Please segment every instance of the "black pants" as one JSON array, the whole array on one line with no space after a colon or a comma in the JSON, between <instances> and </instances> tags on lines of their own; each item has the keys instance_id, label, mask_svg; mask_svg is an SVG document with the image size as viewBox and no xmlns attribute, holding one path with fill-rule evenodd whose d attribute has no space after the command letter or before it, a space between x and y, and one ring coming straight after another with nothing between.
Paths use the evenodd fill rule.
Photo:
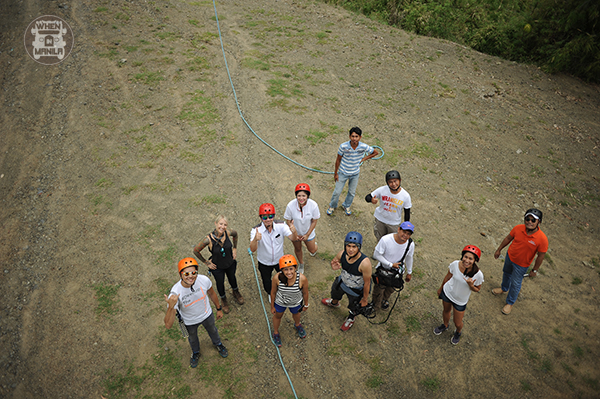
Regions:
<instances>
[{"instance_id":1,"label":"black pants","mask_svg":"<svg viewBox=\"0 0 600 399\"><path fill-rule=\"evenodd\" d=\"M259 262L258 261L259 270L265 291L270 295L272 287L272 274L273 270L279 273L279 264L271 265L265 265Z\"/></svg>"},{"instance_id":2,"label":"black pants","mask_svg":"<svg viewBox=\"0 0 600 399\"><path fill-rule=\"evenodd\" d=\"M237 262L234 262L229 268L225 269L220 269L210 270L213 275L216 283L218 293L220 297L226 297L225 288L225 277L226 275L232 289L238 289L237 280L235 275L237 268Z\"/></svg>"}]
</instances>

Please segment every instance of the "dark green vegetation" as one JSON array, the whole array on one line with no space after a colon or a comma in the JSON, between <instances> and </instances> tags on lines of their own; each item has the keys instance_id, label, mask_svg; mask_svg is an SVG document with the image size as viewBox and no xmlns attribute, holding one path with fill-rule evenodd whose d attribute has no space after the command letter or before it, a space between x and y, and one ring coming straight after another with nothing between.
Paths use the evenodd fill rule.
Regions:
<instances>
[{"instance_id":1,"label":"dark green vegetation","mask_svg":"<svg viewBox=\"0 0 600 399\"><path fill-rule=\"evenodd\" d=\"M600 3L596 0L322 0L328 3L338 4L348 9L415 33L449 40L469 46L479 51L511 60L536 64L549 72L567 72L591 82L600 82Z\"/></svg>"}]
</instances>

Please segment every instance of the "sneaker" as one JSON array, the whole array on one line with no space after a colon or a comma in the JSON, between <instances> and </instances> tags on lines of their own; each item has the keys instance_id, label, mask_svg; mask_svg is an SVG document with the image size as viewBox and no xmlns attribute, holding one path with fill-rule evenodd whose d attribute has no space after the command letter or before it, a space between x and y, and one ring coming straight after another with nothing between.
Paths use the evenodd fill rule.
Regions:
<instances>
[{"instance_id":1,"label":"sneaker","mask_svg":"<svg viewBox=\"0 0 600 399\"><path fill-rule=\"evenodd\" d=\"M196 353L192 353L192 355L190 361L190 367L192 368L196 368L198 365L200 356L200 352Z\"/></svg>"},{"instance_id":2,"label":"sneaker","mask_svg":"<svg viewBox=\"0 0 600 399\"><path fill-rule=\"evenodd\" d=\"M511 313L512 307L513 305L506 304L501 311L504 315L509 315Z\"/></svg>"},{"instance_id":3,"label":"sneaker","mask_svg":"<svg viewBox=\"0 0 600 399\"><path fill-rule=\"evenodd\" d=\"M317 253L317 251L314 252L316 253L311 253L309 250L309 254L311 257L315 257ZM315 244L316 246L316 241Z\"/></svg>"},{"instance_id":4,"label":"sneaker","mask_svg":"<svg viewBox=\"0 0 600 399\"><path fill-rule=\"evenodd\" d=\"M305 264L302 263L298 264L298 272L304 274L304 265Z\"/></svg>"},{"instance_id":5,"label":"sneaker","mask_svg":"<svg viewBox=\"0 0 600 399\"><path fill-rule=\"evenodd\" d=\"M281 339L280 334L273 334L273 338L274 342L278 348L282 346L282 342Z\"/></svg>"},{"instance_id":6,"label":"sneaker","mask_svg":"<svg viewBox=\"0 0 600 399\"><path fill-rule=\"evenodd\" d=\"M307 334L304 328L300 323L297 327L296 325L295 328L299 337L301 338L305 338L307 335Z\"/></svg>"},{"instance_id":7,"label":"sneaker","mask_svg":"<svg viewBox=\"0 0 600 399\"><path fill-rule=\"evenodd\" d=\"M435 335L439 335L441 334L449 328L443 324L433 330Z\"/></svg>"},{"instance_id":8,"label":"sneaker","mask_svg":"<svg viewBox=\"0 0 600 399\"><path fill-rule=\"evenodd\" d=\"M225 346L222 343L216 346L216 347L218 351L221 356L221 357L226 358L228 355L228 351Z\"/></svg>"},{"instance_id":9,"label":"sneaker","mask_svg":"<svg viewBox=\"0 0 600 399\"><path fill-rule=\"evenodd\" d=\"M323 298L321 302L323 304L327 306L335 308L339 308L340 307L340 303L334 304L332 303L332 299L330 298Z\"/></svg>"},{"instance_id":10,"label":"sneaker","mask_svg":"<svg viewBox=\"0 0 600 399\"><path fill-rule=\"evenodd\" d=\"M343 209L344 209L346 215L348 216L352 215L352 211L351 211L350 207L344 207L343 205Z\"/></svg>"},{"instance_id":11,"label":"sneaker","mask_svg":"<svg viewBox=\"0 0 600 399\"><path fill-rule=\"evenodd\" d=\"M451 342L453 345L457 345L459 343L461 335L462 334L457 331L455 331L453 337L451 338Z\"/></svg>"},{"instance_id":12,"label":"sneaker","mask_svg":"<svg viewBox=\"0 0 600 399\"><path fill-rule=\"evenodd\" d=\"M333 213L335 209L333 207L329 207L326 212L327 215L331 216Z\"/></svg>"},{"instance_id":13,"label":"sneaker","mask_svg":"<svg viewBox=\"0 0 600 399\"><path fill-rule=\"evenodd\" d=\"M348 331L353 325L356 319L348 317L344 323L341 327L341 330L344 331Z\"/></svg>"},{"instance_id":14,"label":"sneaker","mask_svg":"<svg viewBox=\"0 0 600 399\"><path fill-rule=\"evenodd\" d=\"M385 300L383 300L381 305L381 309L385 310L389 308L390 304L389 301Z\"/></svg>"},{"instance_id":15,"label":"sneaker","mask_svg":"<svg viewBox=\"0 0 600 399\"><path fill-rule=\"evenodd\" d=\"M501 289L503 288L493 288L495 289L491 289L493 290L491 291L493 295L501 295L507 293Z\"/></svg>"}]
</instances>

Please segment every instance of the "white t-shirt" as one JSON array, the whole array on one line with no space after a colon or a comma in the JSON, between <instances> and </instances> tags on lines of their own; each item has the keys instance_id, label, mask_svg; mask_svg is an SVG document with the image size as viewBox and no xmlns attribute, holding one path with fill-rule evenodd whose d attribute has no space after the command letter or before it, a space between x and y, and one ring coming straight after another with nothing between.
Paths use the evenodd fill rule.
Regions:
<instances>
[{"instance_id":1,"label":"white t-shirt","mask_svg":"<svg viewBox=\"0 0 600 399\"><path fill-rule=\"evenodd\" d=\"M379 188L372 192L370 196L378 198L379 203L374 213L376 219L384 223L395 226L402 224L402 218L401 209L408 209L412 207L411 198L409 194L406 190L402 189L396 194L393 194L387 185Z\"/></svg>"},{"instance_id":2,"label":"white t-shirt","mask_svg":"<svg viewBox=\"0 0 600 399\"><path fill-rule=\"evenodd\" d=\"M469 299L471 292L470 288L466 281L466 277L462 273L459 268L459 261L457 260L449 264L449 270L452 275L451 279L442 287L445 294L450 300L458 305L466 305ZM483 273L479 270L473 278L475 286L480 286L484 281Z\"/></svg>"},{"instance_id":3,"label":"white t-shirt","mask_svg":"<svg viewBox=\"0 0 600 399\"><path fill-rule=\"evenodd\" d=\"M321 218L319 208L316 202L309 198L305 206L300 210L297 199L290 201L287 206L284 215L284 220L293 220L298 235L305 235L309 230L312 220ZM313 230L307 239L312 240L315 236L315 231Z\"/></svg>"},{"instance_id":4,"label":"white t-shirt","mask_svg":"<svg viewBox=\"0 0 600 399\"><path fill-rule=\"evenodd\" d=\"M381 238L376 247L374 253L374 258L379 261L376 268L381 266L388 270L392 270L392 264L400 261L406 250L409 240L402 244L398 244L394 238L394 233L385 235ZM407 274L412 274L414 250L415 246L414 242L411 242L409 249L404 260L404 263Z\"/></svg>"},{"instance_id":5,"label":"white t-shirt","mask_svg":"<svg viewBox=\"0 0 600 399\"><path fill-rule=\"evenodd\" d=\"M293 234L290 229L284 222L278 221L273 221L273 228L270 234L262 222L258 227L258 232L260 232L262 236L258 243L256 253L258 261L265 265L273 265L278 264L279 260L284 254L283 250L284 238ZM250 242L255 238L257 228L253 228L251 231Z\"/></svg>"},{"instance_id":6,"label":"white t-shirt","mask_svg":"<svg viewBox=\"0 0 600 399\"><path fill-rule=\"evenodd\" d=\"M175 284L172 288L169 296L179 294L178 302L175 307L181 315L183 320L186 325L192 325L200 323L212 314L212 311L209 300L208 291L212 286L211 280L206 276L199 274L193 286L186 288L181 284L181 280Z\"/></svg>"}]
</instances>

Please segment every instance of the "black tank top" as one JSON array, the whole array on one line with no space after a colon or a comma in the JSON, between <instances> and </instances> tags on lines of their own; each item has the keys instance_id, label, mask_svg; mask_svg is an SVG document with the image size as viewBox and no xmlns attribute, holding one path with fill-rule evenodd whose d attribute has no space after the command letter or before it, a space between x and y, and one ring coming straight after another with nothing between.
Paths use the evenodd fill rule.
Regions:
<instances>
[{"instance_id":1,"label":"black tank top","mask_svg":"<svg viewBox=\"0 0 600 399\"><path fill-rule=\"evenodd\" d=\"M209 234L209 239L212 245L210 250L211 254L210 260L216 265L218 269L226 269L230 267L235 261L233 258L232 250L233 246L231 241L226 231L225 232L225 239L223 245L219 239L215 239L213 233Z\"/></svg>"}]
</instances>

